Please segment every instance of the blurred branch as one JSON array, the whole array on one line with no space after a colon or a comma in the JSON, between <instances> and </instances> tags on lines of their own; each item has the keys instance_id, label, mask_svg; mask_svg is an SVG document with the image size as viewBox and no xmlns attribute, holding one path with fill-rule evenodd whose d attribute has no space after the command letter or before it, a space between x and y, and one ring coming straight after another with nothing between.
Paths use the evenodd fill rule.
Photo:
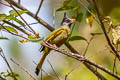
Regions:
<instances>
[{"instance_id":1,"label":"blurred branch","mask_svg":"<svg viewBox=\"0 0 120 80\"><path fill-rule=\"evenodd\" d=\"M29 72L18 63L14 60L11 58L10 60L19 67L25 72L34 80L36 80Z\"/></svg>"},{"instance_id":2,"label":"blurred branch","mask_svg":"<svg viewBox=\"0 0 120 80\"><path fill-rule=\"evenodd\" d=\"M10 65L7 60L3 51L1 47L0 49L0 56L3 58L7 65L9 69L12 74L13 79L16 80L18 79L14 76L14 75L13 71Z\"/></svg>"},{"instance_id":3,"label":"blurred branch","mask_svg":"<svg viewBox=\"0 0 120 80\"><path fill-rule=\"evenodd\" d=\"M39 7L36 13L36 17L37 16L40 10L44 0L41 0L40 3Z\"/></svg>"},{"instance_id":4,"label":"blurred branch","mask_svg":"<svg viewBox=\"0 0 120 80\"><path fill-rule=\"evenodd\" d=\"M52 69L55 74L55 76L56 76L58 80L60 80L60 79L55 70L54 69L54 68L50 62L51 61L47 60L50 65Z\"/></svg>"},{"instance_id":5,"label":"blurred branch","mask_svg":"<svg viewBox=\"0 0 120 80\"><path fill-rule=\"evenodd\" d=\"M85 56L88 50L90 44L94 37L93 35L88 42L87 46L83 55L84 56Z\"/></svg>"},{"instance_id":6,"label":"blurred branch","mask_svg":"<svg viewBox=\"0 0 120 80\"><path fill-rule=\"evenodd\" d=\"M5 79L0 76L0 80L7 80Z\"/></svg>"},{"instance_id":7,"label":"blurred branch","mask_svg":"<svg viewBox=\"0 0 120 80\"><path fill-rule=\"evenodd\" d=\"M1 4L5 6L10 7L9 5L5 4L0 1L0 5Z\"/></svg>"},{"instance_id":8,"label":"blurred branch","mask_svg":"<svg viewBox=\"0 0 120 80\"><path fill-rule=\"evenodd\" d=\"M118 52L116 51L111 42L107 33L107 32L105 28L105 26L102 20L100 12L97 4L96 0L93 0L96 10L98 17L98 18L100 22L101 27L104 33L106 39L108 43L108 44L115 54L119 61L120 61L120 56Z\"/></svg>"},{"instance_id":9,"label":"blurred branch","mask_svg":"<svg viewBox=\"0 0 120 80\"><path fill-rule=\"evenodd\" d=\"M67 77L75 70L80 67L80 63L79 65L69 71L65 76L65 80L67 80Z\"/></svg>"},{"instance_id":10,"label":"blurred branch","mask_svg":"<svg viewBox=\"0 0 120 80\"><path fill-rule=\"evenodd\" d=\"M67 50L60 49L56 46L50 44L44 41L43 40L42 45L54 50L64 54L65 55L66 55L79 61L81 61L86 64L92 65L107 73L112 76L118 79L120 79L120 76L112 72L108 69L104 67L103 66L96 63L90 60L89 60L83 56L82 56L79 54L66 51ZM90 68L90 70L91 70L91 69Z\"/></svg>"}]
</instances>

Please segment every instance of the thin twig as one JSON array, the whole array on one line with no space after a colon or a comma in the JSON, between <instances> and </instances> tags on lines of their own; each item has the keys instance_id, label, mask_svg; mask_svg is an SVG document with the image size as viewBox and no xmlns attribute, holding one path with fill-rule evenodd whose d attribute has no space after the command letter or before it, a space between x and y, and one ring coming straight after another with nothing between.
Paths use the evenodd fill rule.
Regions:
<instances>
[{"instance_id":1,"label":"thin twig","mask_svg":"<svg viewBox=\"0 0 120 80\"><path fill-rule=\"evenodd\" d=\"M36 13L36 17L40 11L42 5L44 0L41 0L37 11Z\"/></svg>"},{"instance_id":2,"label":"thin twig","mask_svg":"<svg viewBox=\"0 0 120 80\"><path fill-rule=\"evenodd\" d=\"M56 12L56 8L54 8L53 11L53 26L55 29L55 22Z\"/></svg>"},{"instance_id":3,"label":"thin twig","mask_svg":"<svg viewBox=\"0 0 120 80\"><path fill-rule=\"evenodd\" d=\"M10 60L19 67L25 72L34 80L36 80L30 73L17 62L11 58Z\"/></svg>"},{"instance_id":4,"label":"thin twig","mask_svg":"<svg viewBox=\"0 0 120 80\"><path fill-rule=\"evenodd\" d=\"M57 78L59 80L60 80L60 79L57 74L49 60L46 61L50 64L50 65Z\"/></svg>"},{"instance_id":5,"label":"thin twig","mask_svg":"<svg viewBox=\"0 0 120 80\"><path fill-rule=\"evenodd\" d=\"M65 80L67 80L67 77L75 70L80 67L80 63L79 65L69 71L65 76Z\"/></svg>"},{"instance_id":6,"label":"thin twig","mask_svg":"<svg viewBox=\"0 0 120 80\"><path fill-rule=\"evenodd\" d=\"M10 7L9 5L5 4L0 1L0 5L1 4L5 6Z\"/></svg>"},{"instance_id":7,"label":"thin twig","mask_svg":"<svg viewBox=\"0 0 120 80\"><path fill-rule=\"evenodd\" d=\"M113 67L113 73L115 73L115 68L117 72L116 65L116 55L115 57Z\"/></svg>"},{"instance_id":8,"label":"thin twig","mask_svg":"<svg viewBox=\"0 0 120 80\"><path fill-rule=\"evenodd\" d=\"M0 47L1 51L0 50L1 53L0 54L2 58L3 58L7 65L9 69L13 76L11 76L15 79L13 80L17 80L17 78L15 77L12 69L6 58L4 53L2 49Z\"/></svg>"},{"instance_id":9,"label":"thin twig","mask_svg":"<svg viewBox=\"0 0 120 80\"><path fill-rule=\"evenodd\" d=\"M42 70L40 70L41 78L41 80L43 79L43 75L42 77L43 73L42 75Z\"/></svg>"},{"instance_id":10,"label":"thin twig","mask_svg":"<svg viewBox=\"0 0 120 80\"><path fill-rule=\"evenodd\" d=\"M83 56L85 56L88 50L90 44L94 37L95 36L92 36L89 41L85 50Z\"/></svg>"}]
</instances>

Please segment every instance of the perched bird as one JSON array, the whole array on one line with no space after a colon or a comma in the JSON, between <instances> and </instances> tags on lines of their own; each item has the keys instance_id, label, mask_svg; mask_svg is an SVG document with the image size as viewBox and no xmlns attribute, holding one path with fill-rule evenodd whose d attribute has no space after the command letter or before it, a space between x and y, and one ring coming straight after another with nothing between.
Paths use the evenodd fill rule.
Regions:
<instances>
[{"instance_id":1,"label":"perched bird","mask_svg":"<svg viewBox=\"0 0 120 80\"><path fill-rule=\"evenodd\" d=\"M56 29L44 40L47 42L51 44L54 44L58 47L60 47L67 39L70 33L70 28L72 23L75 22L75 19L71 19L66 16L66 13L64 13L64 17L61 23L61 27L57 29ZM36 75L38 75L44 61L47 55L50 53L51 49L50 49L46 47L42 46L41 51L43 51L42 57L39 62L37 66L35 71Z\"/></svg>"}]
</instances>

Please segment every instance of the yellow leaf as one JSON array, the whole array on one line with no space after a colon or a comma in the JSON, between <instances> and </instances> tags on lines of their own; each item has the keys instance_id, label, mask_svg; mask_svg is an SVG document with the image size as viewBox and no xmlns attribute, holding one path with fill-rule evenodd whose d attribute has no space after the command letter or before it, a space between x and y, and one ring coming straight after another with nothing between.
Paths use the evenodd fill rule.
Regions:
<instances>
[{"instance_id":1,"label":"yellow leaf","mask_svg":"<svg viewBox=\"0 0 120 80\"><path fill-rule=\"evenodd\" d=\"M94 21L94 18L92 14L90 17L86 18L86 22L90 25L91 28Z\"/></svg>"},{"instance_id":2,"label":"yellow leaf","mask_svg":"<svg viewBox=\"0 0 120 80\"><path fill-rule=\"evenodd\" d=\"M24 43L28 40L19 40L19 43Z\"/></svg>"}]
</instances>

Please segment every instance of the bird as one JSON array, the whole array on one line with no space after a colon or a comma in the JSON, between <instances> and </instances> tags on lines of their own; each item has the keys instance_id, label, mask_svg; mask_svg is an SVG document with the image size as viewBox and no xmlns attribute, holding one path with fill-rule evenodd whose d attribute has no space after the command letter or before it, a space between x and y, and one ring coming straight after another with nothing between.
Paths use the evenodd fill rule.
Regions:
<instances>
[{"instance_id":1,"label":"bird","mask_svg":"<svg viewBox=\"0 0 120 80\"><path fill-rule=\"evenodd\" d=\"M65 43L68 38L71 31L70 29L72 24L72 23L76 22L76 19L74 18L72 19L68 17L67 16L65 11L63 19L61 23L61 26L59 28L54 30L54 31L44 40L50 44L53 44L57 46L58 47L59 47L63 44ZM50 52L52 50L47 47L43 46L42 47L40 51L40 52L44 52L42 54L42 56L35 70L35 74L38 75L39 75L39 72L46 57Z\"/></svg>"}]
</instances>

